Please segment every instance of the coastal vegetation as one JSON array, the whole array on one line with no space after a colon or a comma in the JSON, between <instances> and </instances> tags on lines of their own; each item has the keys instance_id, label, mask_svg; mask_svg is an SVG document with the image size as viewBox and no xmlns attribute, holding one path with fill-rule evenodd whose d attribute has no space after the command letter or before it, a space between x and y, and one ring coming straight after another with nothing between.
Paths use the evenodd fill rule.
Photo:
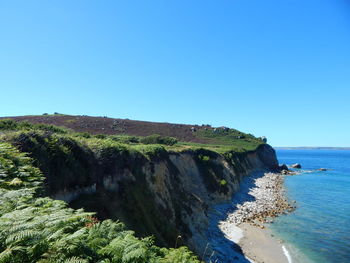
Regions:
<instances>
[{"instance_id":1,"label":"coastal vegetation","mask_svg":"<svg viewBox=\"0 0 350 263\"><path fill-rule=\"evenodd\" d=\"M76 210L69 208L65 202L51 199L42 195L42 184L44 177L40 170L33 166L33 160L25 154L20 152L8 143L0 142L0 263L11 262L11 263L36 262L46 263L53 262L77 263L88 262L116 262L120 263L135 262L162 262L166 263L177 262L200 262L191 251L184 247L173 249L160 248L154 245L154 240L150 237L140 239L134 236L134 232L127 230L121 222L109 220L99 221L94 214L85 212L81 209Z\"/></svg>"},{"instance_id":2,"label":"coastal vegetation","mask_svg":"<svg viewBox=\"0 0 350 263\"><path fill-rule=\"evenodd\" d=\"M54 115L28 116L7 118L0 118L0 132L11 129L24 131L33 130L44 130L76 137L88 138L107 139L128 145L152 145L156 144L164 146L167 150L174 151L180 151L188 149L198 149L203 148L223 154L226 152L240 152L253 151L260 145L266 143L263 139L254 137L253 135L241 132L235 129L224 127L212 128L209 124L197 125L190 125L162 123L134 121L126 119L115 119L104 117L74 116L59 114L52 114ZM53 129L60 129L56 131Z\"/></svg>"},{"instance_id":3,"label":"coastal vegetation","mask_svg":"<svg viewBox=\"0 0 350 263\"><path fill-rule=\"evenodd\" d=\"M131 134L104 134L73 130L69 128L54 125L5 119L0 121L0 263L7 262L116 262L121 263L140 262L201 262L187 247L168 248L177 244L179 233L177 229L164 225L160 219L167 211L160 211L155 207L152 195L144 185L146 181L142 168L145 163L152 164L160 159L168 162L169 168L174 170L174 174L179 172L167 161L171 153L187 152L192 155L203 179L205 186L210 192L227 193L229 188L220 165L214 161L219 156L225 157L229 163L240 159L242 153L254 150L264 143L261 139L227 128L197 130L194 136L208 142L181 141L173 136L153 134L145 136L139 136ZM86 212L79 207L89 207L88 201L92 198L99 201L101 207L113 199L109 196L98 192L69 204L50 198L63 189L76 189L76 187L88 187L102 175L112 174L116 164L122 169L128 168L141 184L129 184L122 203L118 204L125 213L117 212L111 217L105 215L95 207L89 210L97 213ZM191 209L177 205L174 212L180 214L182 209ZM147 233L153 233L155 237L147 237ZM181 226L183 232L188 231L185 226ZM135 232L127 230L130 225ZM123 219L123 223L115 219ZM131 221L130 214L134 216Z\"/></svg>"},{"instance_id":4,"label":"coastal vegetation","mask_svg":"<svg viewBox=\"0 0 350 263\"><path fill-rule=\"evenodd\" d=\"M145 158L150 159L163 157L169 153L188 152L192 152L196 157L197 163L207 171L209 167L217 172L215 166L215 162L211 162L211 157L222 155L230 162L234 156L238 158L242 153L256 150L259 146L265 144L262 140L251 135L243 133L234 129L222 128L207 129L197 130L195 136L209 141L206 143L202 143L179 141L177 138L155 134L147 136L138 136L123 134L94 134L86 132L78 132L64 127L39 123L32 123L25 121L17 121L10 119L2 119L0 122L0 140L10 143L19 149L23 152L28 152L34 160L34 164L42 170L45 175L50 177L53 171L59 171L69 177L81 178L81 180L87 180L89 172L86 167L93 163L93 159L97 156L98 161L108 166L111 161L122 161L126 159L140 159ZM58 175L56 174L52 177L57 179ZM62 169L67 169L63 173ZM64 181L60 177L59 181ZM52 181L50 185L55 185ZM218 182L223 179L221 177ZM80 181L75 183L83 183ZM137 165L137 162L132 165Z\"/></svg>"}]
</instances>

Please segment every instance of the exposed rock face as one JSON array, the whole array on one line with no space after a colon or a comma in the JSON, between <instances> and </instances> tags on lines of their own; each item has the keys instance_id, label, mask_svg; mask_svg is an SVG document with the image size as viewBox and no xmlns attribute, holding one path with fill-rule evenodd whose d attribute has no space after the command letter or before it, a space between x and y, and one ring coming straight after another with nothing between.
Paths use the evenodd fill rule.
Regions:
<instances>
[{"instance_id":1,"label":"exposed rock face","mask_svg":"<svg viewBox=\"0 0 350 263\"><path fill-rule=\"evenodd\" d=\"M288 171L289 170L287 165L285 164L283 164L279 166L279 170L281 171L285 170Z\"/></svg>"},{"instance_id":2,"label":"exposed rock face","mask_svg":"<svg viewBox=\"0 0 350 263\"><path fill-rule=\"evenodd\" d=\"M279 166L275 151L271 146L267 144L262 144L264 145L260 145L257 150L258 156L262 163L269 169L274 171L279 169L278 168Z\"/></svg>"},{"instance_id":3,"label":"exposed rock face","mask_svg":"<svg viewBox=\"0 0 350 263\"><path fill-rule=\"evenodd\" d=\"M58 166L52 164L44 166L51 160L43 159L37 159L38 165L47 177L48 192L52 197L68 201L73 208L84 208L89 211L95 211L101 219L109 218L119 219L141 236L154 235L158 244L173 247L177 242L177 246L187 245L199 254L203 253L207 244L208 215L210 208L216 204L229 201L234 193L238 191L240 181L245 176L258 171L277 170L278 166L275 152L271 146L263 144L255 151L243 153L231 153L225 156L206 150L189 151L178 153L163 153L159 156L148 158L139 154L133 154L125 152L112 152L102 156L86 151L87 157L82 159L75 158L74 165L79 165L79 171L83 169L83 173L78 176L67 175L70 169L50 169ZM77 146L71 145L79 158L85 154ZM27 143L21 142L24 151L31 152L31 146ZM43 156L43 153L32 152L32 157ZM180 234L182 240L177 240Z\"/></svg>"},{"instance_id":4,"label":"exposed rock face","mask_svg":"<svg viewBox=\"0 0 350 263\"><path fill-rule=\"evenodd\" d=\"M298 163L294 163L296 164L291 165L291 167L297 169L301 169L301 165Z\"/></svg>"},{"instance_id":5,"label":"exposed rock face","mask_svg":"<svg viewBox=\"0 0 350 263\"><path fill-rule=\"evenodd\" d=\"M260 139L265 143L267 143L267 138L264 136L260 137Z\"/></svg>"},{"instance_id":6,"label":"exposed rock face","mask_svg":"<svg viewBox=\"0 0 350 263\"><path fill-rule=\"evenodd\" d=\"M97 211L102 218L117 218L123 221L139 235L154 235L159 244L170 246L174 246L177 236L181 234L182 238L177 245L185 244L199 253L203 252L207 244L208 211L213 205L230 200L232 196L238 189L241 178L256 171L267 170L275 170L278 164L274 150L268 145L263 145L254 152L238 154L234 154L229 158L210 152L200 153L209 156L209 161L203 162L198 157L198 153L186 152L178 154L174 153L157 160L142 160L141 170L120 167L116 162L115 167L110 173L103 174L101 180L97 182L96 193L82 195L74 200L71 204L75 207L84 207L92 211ZM66 198L60 193L56 197L66 199L75 196L71 191L66 191ZM73 192L80 191L74 188Z\"/></svg>"}]
</instances>

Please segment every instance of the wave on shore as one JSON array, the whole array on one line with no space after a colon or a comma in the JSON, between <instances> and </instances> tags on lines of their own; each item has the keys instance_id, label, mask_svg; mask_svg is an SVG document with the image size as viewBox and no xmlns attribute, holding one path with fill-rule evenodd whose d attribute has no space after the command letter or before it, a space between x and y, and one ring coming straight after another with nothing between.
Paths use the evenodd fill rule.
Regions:
<instances>
[{"instance_id":1,"label":"wave on shore","mask_svg":"<svg viewBox=\"0 0 350 263\"><path fill-rule=\"evenodd\" d=\"M216 206L210 218L210 225L208 233L209 238L213 251L209 259L215 262L216 258L219 262L244 262L242 263L253 262L258 263L262 262L289 263L293 262L291 256L286 247L265 228L265 223L271 222L273 218L283 213L292 211L294 208L287 200L284 193L283 182L284 176L280 174L270 173L256 173L251 176L245 178L241 184L240 190L234 197L231 203Z\"/></svg>"},{"instance_id":2,"label":"wave on shore","mask_svg":"<svg viewBox=\"0 0 350 263\"><path fill-rule=\"evenodd\" d=\"M289 263L292 263L292 259L288 251L284 245L282 245L282 248L285 255L286 256Z\"/></svg>"}]
</instances>

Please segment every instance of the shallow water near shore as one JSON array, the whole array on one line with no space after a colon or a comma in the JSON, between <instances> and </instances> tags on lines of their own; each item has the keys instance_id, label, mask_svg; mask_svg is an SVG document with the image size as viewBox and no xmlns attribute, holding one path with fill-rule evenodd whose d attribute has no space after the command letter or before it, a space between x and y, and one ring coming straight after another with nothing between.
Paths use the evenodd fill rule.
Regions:
<instances>
[{"instance_id":1,"label":"shallow water near shore","mask_svg":"<svg viewBox=\"0 0 350 263\"><path fill-rule=\"evenodd\" d=\"M305 172L298 175L290 176L286 176L285 183L288 199L296 201L297 208L293 213L281 216L275 219L274 223L269 225L275 236L285 241L285 246L292 256L293 263L304 262L350 262L350 151L332 150L277 150L277 155L280 163L292 164L295 163L301 163L303 170L313 170L323 167L331 170L320 172L322 171Z\"/></svg>"}]
</instances>

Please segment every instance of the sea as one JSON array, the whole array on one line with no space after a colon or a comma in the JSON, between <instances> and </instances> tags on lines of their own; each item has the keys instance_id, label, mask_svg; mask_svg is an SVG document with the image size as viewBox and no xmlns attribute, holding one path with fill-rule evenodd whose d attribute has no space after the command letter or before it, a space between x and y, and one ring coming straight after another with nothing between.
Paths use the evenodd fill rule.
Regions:
<instances>
[{"instance_id":1,"label":"sea","mask_svg":"<svg viewBox=\"0 0 350 263\"><path fill-rule=\"evenodd\" d=\"M287 164L300 163L302 167L300 175L286 176L285 181L285 187L287 196L291 201L295 201L296 209L294 212L278 217L269 227L272 231L274 236L283 241L283 246L292 263L350 263L350 150L276 150L279 162ZM316 171L320 168L326 168L328 171Z\"/></svg>"}]
</instances>

